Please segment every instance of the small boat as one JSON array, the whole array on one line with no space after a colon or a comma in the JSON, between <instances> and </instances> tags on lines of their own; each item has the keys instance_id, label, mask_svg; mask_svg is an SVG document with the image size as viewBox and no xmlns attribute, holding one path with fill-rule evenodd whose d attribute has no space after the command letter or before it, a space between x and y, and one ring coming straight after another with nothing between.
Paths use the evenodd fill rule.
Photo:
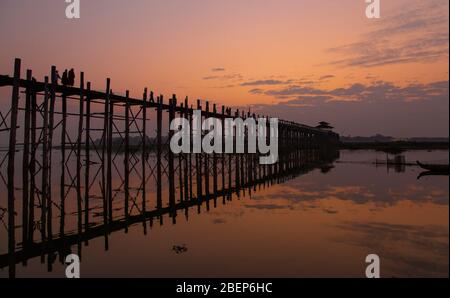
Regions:
<instances>
[{"instance_id":1,"label":"small boat","mask_svg":"<svg viewBox=\"0 0 450 298\"><path fill-rule=\"evenodd\" d=\"M418 161L417 160L417 164L422 168L426 170L431 172L442 173L448 173L449 171L449 165L441 164L424 164Z\"/></svg>"}]
</instances>

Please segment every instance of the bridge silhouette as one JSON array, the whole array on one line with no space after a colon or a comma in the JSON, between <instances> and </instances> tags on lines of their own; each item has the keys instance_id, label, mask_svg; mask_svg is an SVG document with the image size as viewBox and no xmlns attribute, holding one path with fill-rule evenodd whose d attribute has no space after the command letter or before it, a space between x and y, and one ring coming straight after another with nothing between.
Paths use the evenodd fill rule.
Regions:
<instances>
[{"instance_id":1,"label":"bridge silhouette","mask_svg":"<svg viewBox=\"0 0 450 298\"><path fill-rule=\"evenodd\" d=\"M299 175L332 162L337 156L336 146L340 137L332 132L289 121L278 120L279 161L272 165L259 165L259 154L248 153L248 146L243 154L229 154L221 153L175 154L167 147L173 132L168 129L168 124L177 116L192 120L193 110L201 110L202 118L215 117L223 121L227 118L269 118L265 115L258 115L224 106L218 111L217 105L197 100L196 107L190 104L188 98L179 104L175 94L165 104L163 95L156 96L145 87L142 98L131 98L127 90L124 95L114 94L111 89L111 79L106 79L105 92L91 90L91 82L85 83L84 72L79 73L80 83L78 87L59 85L56 78L56 67L52 65L50 74L41 81L34 79L32 70L27 70L25 79L21 79L21 59L15 59L13 76L0 75L0 87L12 87L10 106L0 107L0 139L9 141L6 147L0 149L0 190L5 189L7 194L7 206L0 205L0 217L7 233L7 252L0 255L0 268L9 267L9 277L15 277L17 265L35 257L48 258L47 265L51 271L55 253L59 254L61 262L76 244L80 256L82 244L99 237L104 237L107 251L109 234L141 222L145 233L157 218L161 225L165 214L176 224L177 213L184 209L187 218L189 208L196 208L200 211L204 203L209 211L211 201L216 206L221 197L224 204L234 196L238 196ZM76 226L69 227L66 217L73 214L76 218ZM156 138L147 137L152 124L155 128ZM138 143L131 143L130 139L139 139Z\"/></svg>"}]
</instances>

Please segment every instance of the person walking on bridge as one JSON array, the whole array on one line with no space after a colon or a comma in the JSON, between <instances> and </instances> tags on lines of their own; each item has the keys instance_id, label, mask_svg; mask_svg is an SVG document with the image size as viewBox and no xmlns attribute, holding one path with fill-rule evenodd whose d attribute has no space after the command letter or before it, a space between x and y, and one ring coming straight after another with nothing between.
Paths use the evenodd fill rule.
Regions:
<instances>
[{"instance_id":1,"label":"person walking on bridge","mask_svg":"<svg viewBox=\"0 0 450 298\"><path fill-rule=\"evenodd\" d=\"M52 78L52 82L54 82L57 86L59 83L59 79L60 81L61 77L58 71L59 70L55 70L54 77Z\"/></svg>"},{"instance_id":2,"label":"person walking on bridge","mask_svg":"<svg viewBox=\"0 0 450 298\"><path fill-rule=\"evenodd\" d=\"M66 69L63 73L61 81L64 86L68 85L69 80L68 79L68 70Z\"/></svg>"},{"instance_id":3,"label":"person walking on bridge","mask_svg":"<svg viewBox=\"0 0 450 298\"><path fill-rule=\"evenodd\" d=\"M68 85L70 86L74 86L75 80L75 73L73 68L69 71L68 76Z\"/></svg>"}]
</instances>

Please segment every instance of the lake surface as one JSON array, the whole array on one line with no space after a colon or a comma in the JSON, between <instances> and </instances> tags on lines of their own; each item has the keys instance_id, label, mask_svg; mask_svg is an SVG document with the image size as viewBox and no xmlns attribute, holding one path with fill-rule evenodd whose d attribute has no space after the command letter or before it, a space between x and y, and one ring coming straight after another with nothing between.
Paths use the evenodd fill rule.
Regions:
<instances>
[{"instance_id":1,"label":"lake surface","mask_svg":"<svg viewBox=\"0 0 450 298\"><path fill-rule=\"evenodd\" d=\"M169 216L153 221L144 232L142 223L132 224L128 229L112 232L108 237L107 251L105 251L105 238L99 237L89 240L88 245L71 246L72 252L81 252L81 277L365 277L365 259L368 254L377 254L381 260L381 277L449 277L449 176L428 176L417 179L422 170L414 166L408 166L403 169L389 168L385 165L374 165L372 161L386 159L385 154L372 151L341 151L339 159L330 166L316 169L280 184L259 187L250 194L246 192L223 201L211 202L208 210L205 202L198 208L192 208L179 212L175 224ZM47 265L42 263L40 256L28 259L26 267L19 263L16 267L16 277L64 277L64 265L57 261L53 263L50 273ZM448 162L448 151L411 151L404 153L407 162L423 161ZM3 226L0 232L3 253L5 253L6 230ZM8 277L8 267L0 270L0 277ZM77 217L76 212L68 213L68 223Z\"/></svg>"}]
</instances>

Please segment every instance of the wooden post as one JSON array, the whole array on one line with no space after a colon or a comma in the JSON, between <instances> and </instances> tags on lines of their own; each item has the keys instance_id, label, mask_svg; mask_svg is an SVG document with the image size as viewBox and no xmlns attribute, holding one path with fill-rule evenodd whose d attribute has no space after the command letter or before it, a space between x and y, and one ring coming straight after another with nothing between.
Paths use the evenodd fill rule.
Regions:
<instances>
[{"instance_id":1,"label":"wooden post","mask_svg":"<svg viewBox=\"0 0 450 298\"><path fill-rule=\"evenodd\" d=\"M28 226L29 188L29 151L30 129L30 119L31 93L31 86L26 87L26 94L25 111L24 120L25 124L24 131L24 147L22 159L22 195L23 195L22 206L23 210L22 215L22 238L23 248L27 245L28 230ZM27 69L27 83L31 85L32 75L32 71Z\"/></svg>"},{"instance_id":2,"label":"wooden post","mask_svg":"<svg viewBox=\"0 0 450 298\"><path fill-rule=\"evenodd\" d=\"M162 167L161 163L162 155L162 111L163 97L162 95L158 98L157 115L157 208L160 209L162 208Z\"/></svg>"},{"instance_id":3,"label":"wooden post","mask_svg":"<svg viewBox=\"0 0 450 298\"><path fill-rule=\"evenodd\" d=\"M178 172L179 182L178 180L179 186L179 195L180 201L183 201L184 199L183 176L183 160L182 162L183 157L183 153L181 151L178 155ZM184 106L182 102L180 105L180 109L179 116L182 117L183 117Z\"/></svg>"},{"instance_id":4,"label":"wooden post","mask_svg":"<svg viewBox=\"0 0 450 298\"><path fill-rule=\"evenodd\" d=\"M222 180L222 188L224 198L225 196L225 116L225 106L222 106L221 114L222 116L222 121L221 119L222 127L222 152L221 156L222 174L221 172Z\"/></svg>"},{"instance_id":5,"label":"wooden post","mask_svg":"<svg viewBox=\"0 0 450 298\"><path fill-rule=\"evenodd\" d=\"M143 94L142 111L143 115L142 118L142 135L143 133L142 140L141 156L142 178L142 214L145 214L146 210L146 177L147 179L146 170L146 162L148 157L147 148L146 121L147 123L147 88L145 88ZM146 229L146 222L144 219L143 222L144 232ZM153 103L153 92L151 92L150 98Z\"/></svg>"},{"instance_id":6,"label":"wooden post","mask_svg":"<svg viewBox=\"0 0 450 298\"><path fill-rule=\"evenodd\" d=\"M83 128L84 101L84 74L82 71L80 74L80 78L79 111L78 131L77 144L77 167L76 178L77 188L76 186L77 192L77 198L78 220L78 231L81 237L82 229L82 206L81 183L81 169L82 165L81 158L81 144Z\"/></svg>"},{"instance_id":7,"label":"wooden post","mask_svg":"<svg viewBox=\"0 0 450 298\"><path fill-rule=\"evenodd\" d=\"M193 186L192 167L192 159L193 153L190 153L189 156L189 199L192 200L193 196ZM193 133L193 128L191 124L190 127L190 132L191 150L193 145L192 144L193 136L192 131ZM191 111L192 112L188 113L188 117L189 123L192 123L192 114L193 108L191 104Z\"/></svg>"},{"instance_id":8,"label":"wooden post","mask_svg":"<svg viewBox=\"0 0 450 298\"><path fill-rule=\"evenodd\" d=\"M175 191L174 170L174 161L172 149L168 148L169 166L168 165L169 171L169 204L172 208L175 204ZM175 117L174 107L176 106L176 98L174 94L170 101L169 106L169 127L172 122L172 121ZM169 141L170 141L173 135L173 131L169 129Z\"/></svg>"},{"instance_id":9,"label":"wooden post","mask_svg":"<svg viewBox=\"0 0 450 298\"><path fill-rule=\"evenodd\" d=\"M106 96L104 104L104 121L102 139L102 163L101 167L102 177L102 185L103 207L103 213L104 225L106 226L108 218L108 201L106 187L106 150L108 138L108 122L109 106L110 84L110 80L108 77L106 84ZM105 234L107 233L105 230Z\"/></svg>"},{"instance_id":10,"label":"wooden post","mask_svg":"<svg viewBox=\"0 0 450 298\"><path fill-rule=\"evenodd\" d=\"M41 228L40 228L42 240L46 240L46 215L47 193L48 189L47 185L48 175L48 131L48 101L49 97L48 86L49 81L48 77L45 77L44 89L43 116L43 123L42 134L43 138L42 159L42 172L41 179L42 177L41 194Z\"/></svg>"},{"instance_id":11,"label":"wooden post","mask_svg":"<svg viewBox=\"0 0 450 298\"><path fill-rule=\"evenodd\" d=\"M65 185L66 151L66 137L67 115L67 97L64 91L61 98L62 102L62 114L61 145L61 167L60 190L60 198L61 202L60 211L60 237L64 237L65 215Z\"/></svg>"},{"instance_id":12,"label":"wooden post","mask_svg":"<svg viewBox=\"0 0 450 298\"><path fill-rule=\"evenodd\" d=\"M8 153L8 179L7 183L8 187L8 244L9 266L9 278L15 278L15 257L14 259L15 251L15 213L14 180L14 169L16 145L16 139L17 121L19 97L21 59L15 59L14 70L14 77L12 93L11 111L10 120L9 150Z\"/></svg>"},{"instance_id":13,"label":"wooden post","mask_svg":"<svg viewBox=\"0 0 450 298\"><path fill-rule=\"evenodd\" d=\"M197 153L196 156L196 163L197 183L197 198L200 199L201 199L202 195L202 155L201 153ZM202 108L201 105L200 100L197 100L197 110L200 110L200 112ZM201 129L200 132L195 132L201 134Z\"/></svg>"},{"instance_id":14,"label":"wooden post","mask_svg":"<svg viewBox=\"0 0 450 298\"><path fill-rule=\"evenodd\" d=\"M205 192L206 198L208 201L209 197L209 179L210 181L209 172L209 158L208 154L205 154L204 169L205 173ZM206 101L205 115L205 119L209 118L209 103L210 102Z\"/></svg>"},{"instance_id":15,"label":"wooden post","mask_svg":"<svg viewBox=\"0 0 450 298\"><path fill-rule=\"evenodd\" d=\"M240 158L241 154L237 153L236 152L235 159L235 185L236 189L239 189L240 187ZM235 132L234 135L236 147L237 149L237 138L240 132L239 133L236 126L234 129ZM235 117L236 118L237 118L241 115L239 115L239 110L236 110Z\"/></svg>"},{"instance_id":16,"label":"wooden post","mask_svg":"<svg viewBox=\"0 0 450 298\"><path fill-rule=\"evenodd\" d=\"M183 198L187 201L189 198L189 191L188 172L188 159L190 155L190 153L187 153L183 155L184 157L184 190L185 198ZM184 114L185 118L189 120L188 99L186 96L184 104Z\"/></svg>"},{"instance_id":17,"label":"wooden post","mask_svg":"<svg viewBox=\"0 0 450 298\"><path fill-rule=\"evenodd\" d=\"M217 198L218 186L217 173L218 175L217 168L217 154L214 150L213 155L213 184L214 198ZM213 104L213 109L214 117L216 117L217 111L217 109L216 104ZM216 122L215 126L217 124ZM215 201L216 203L216 200Z\"/></svg>"},{"instance_id":18,"label":"wooden post","mask_svg":"<svg viewBox=\"0 0 450 298\"><path fill-rule=\"evenodd\" d=\"M37 149L36 136L36 117L37 112L36 109L36 105L37 97L35 89L34 81L32 78L32 85L31 108L31 150L31 155L29 167L30 169L30 186L29 209L29 214L28 241L31 243L34 237L34 220L35 216L34 213L36 181L35 177L36 173L36 153Z\"/></svg>"},{"instance_id":19,"label":"wooden post","mask_svg":"<svg viewBox=\"0 0 450 298\"><path fill-rule=\"evenodd\" d=\"M56 72L56 67L52 65L51 72L51 84L50 101L49 116L48 139L48 167L47 200L47 236L50 241L53 237L52 226L52 211L53 207L52 200L52 170L51 166L52 158L53 145L54 123L54 116L56 96L56 87L57 83Z\"/></svg>"},{"instance_id":20,"label":"wooden post","mask_svg":"<svg viewBox=\"0 0 450 298\"><path fill-rule=\"evenodd\" d=\"M90 185L90 131L91 127L90 127L91 99L90 95L91 87L91 83L89 82L87 83L86 102L86 119L85 142L85 154L86 158L85 173L85 191L84 195L85 199L85 231L89 230L89 213L90 203L89 205L90 197L89 193Z\"/></svg>"},{"instance_id":21,"label":"wooden post","mask_svg":"<svg viewBox=\"0 0 450 298\"><path fill-rule=\"evenodd\" d=\"M110 99L108 100L109 104L108 127L108 132L107 155L107 184L108 210L109 222L112 223L113 219L113 202L112 179L112 152L113 130L114 107L114 102Z\"/></svg>"},{"instance_id":22,"label":"wooden post","mask_svg":"<svg viewBox=\"0 0 450 298\"><path fill-rule=\"evenodd\" d=\"M229 191L231 194L232 190L232 154L229 154L228 157L228 175L229 173L228 180ZM227 114L230 119L231 117L231 108L228 108ZM233 130L231 130L227 133L231 133L232 135L230 136L233 143L234 145L233 137Z\"/></svg>"},{"instance_id":23,"label":"wooden post","mask_svg":"<svg viewBox=\"0 0 450 298\"><path fill-rule=\"evenodd\" d=\"M125 146L124 165L124 169L125 175L124 180L125 198L124 202L125 206L124 207L125 227L125 233L129 232L128 231L128 227L129 205L129 173L130 175L129 164L130 160L129 159L129 113L130 106L129 99L129 92L127 89L126 93L125 114Z\"/></svg>"}]
</instances>

